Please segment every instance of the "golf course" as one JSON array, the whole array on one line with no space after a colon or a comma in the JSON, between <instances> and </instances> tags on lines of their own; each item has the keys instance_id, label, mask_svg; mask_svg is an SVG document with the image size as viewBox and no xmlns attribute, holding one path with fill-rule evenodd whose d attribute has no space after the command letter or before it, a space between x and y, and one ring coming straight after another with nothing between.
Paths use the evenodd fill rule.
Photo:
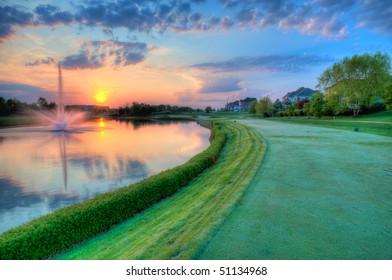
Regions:
<instances>
[{"instance_id":1,"label":"golf course","mask_svg":"<svg viewBox=\"0 0 392 280\"><path fill-rule=\"evenodd\" d=\"M390 182L392 178L392 137L345 129L337 129L300 123L282 122L246 117L224 117L218 121L227 137L225 147L214 165L172 196L156 204L121 224L54 257L58 259L284 259L392 259L392 191ZM365 125L371 126L371 119Z\"/></svg>"}]
</instances>

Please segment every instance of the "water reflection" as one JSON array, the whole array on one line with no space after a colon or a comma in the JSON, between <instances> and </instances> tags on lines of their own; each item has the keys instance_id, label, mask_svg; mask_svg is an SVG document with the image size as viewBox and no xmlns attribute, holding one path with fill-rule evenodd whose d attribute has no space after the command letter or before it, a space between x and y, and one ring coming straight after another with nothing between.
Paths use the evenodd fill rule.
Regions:
<instances>
[{"instance_id":1,"label":"water reflection","mask_svg":"<svg viewBox=\"0 0 392 280\"><path fill-rule=\"evenodd\" d=\"M0 232L62 207L79 202L103 193L140 180L165 169L173 167L186 161L195 154L207 148L210 132L194 123L169 123L137 121L121 122L113 120L100 119L86 124L83 128L76 128L73 133L67 132L48 132L45 128L39 127L32 128L0 129L0 200Z\"/></svg>"}]
</instances>

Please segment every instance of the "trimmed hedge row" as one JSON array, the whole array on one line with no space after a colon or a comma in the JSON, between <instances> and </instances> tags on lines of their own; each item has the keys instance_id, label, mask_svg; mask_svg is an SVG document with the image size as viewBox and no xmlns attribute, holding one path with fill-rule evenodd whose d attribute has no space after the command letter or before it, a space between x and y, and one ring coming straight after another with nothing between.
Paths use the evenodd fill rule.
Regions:
<instances>
[{"instance_id":1,"label":"trimmed hedge row","mask_svg":"<svg viewBox=\"0 0 392 280\"><path fill-rule=\"evenodd\" d=\"M195 156L186 163L180 166L167 170L136 183L119 189L115 191L102 194L87 201L64 208L7 231L0 235L0 259L45 259L57 253L110 228L114 225L122 222L141 211L176 192L180 188L186 185L199 174L213 164L212 154L216 159L223 147L227 136L216 123L212 129L213 139L211 144L206 150Z\"/></svg>"}]
</instances>

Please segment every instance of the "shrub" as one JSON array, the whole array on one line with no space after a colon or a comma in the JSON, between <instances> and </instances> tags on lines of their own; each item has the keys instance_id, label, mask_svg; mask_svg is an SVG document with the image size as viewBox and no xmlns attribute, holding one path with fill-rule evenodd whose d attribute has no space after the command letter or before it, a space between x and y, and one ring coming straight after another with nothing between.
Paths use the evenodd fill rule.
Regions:
<instances>
[{"instance_id":1,"label":"shrub","mask_svg":"<svg viewBox=\"0 0 392 280\"><path fill-rule=\"evenodd\" d=\"M110 228L114 225L120 223L161 200L171 195L179 189L187 184L200 173L213 164L212 154L216 159L225 143L226 135L220 128L219 124L214 124L212 131L213 139L209 148L195 156L186 163L172 169L167 170L136 183L117 190L99 195L87 201L63 208L8 231L0 235L0 259L45 259L57 253Z\"/></svg>"}]
</instances>

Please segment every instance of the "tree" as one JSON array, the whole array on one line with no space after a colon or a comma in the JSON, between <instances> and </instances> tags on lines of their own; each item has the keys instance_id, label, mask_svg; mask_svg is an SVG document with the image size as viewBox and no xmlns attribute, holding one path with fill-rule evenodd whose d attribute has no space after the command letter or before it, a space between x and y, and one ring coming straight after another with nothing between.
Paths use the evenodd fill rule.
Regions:
<instances>
[{"instance_id":1,"label":"tree","mask_svg":"<svg viewBox=\"0 0 392 280\"><path fill-rule=\"evenodd\" d=\"M266 117L271 116L272 110L272 102L270 98L268 97L263 97L257 102L256 107L256 112L261 114L263 116L261 117Z\"/></svg>"},{"instance_id":2,"label":"tree","mask_svg":"<svg viewBox=\"0 0 392 280\"><path fill-rule=\"evenodd\" d=\"M326 96L325 108L329 115L330 112L334 117L334 118L339 114L344 112L347 108L346 104L344 101L344 97L341 95L337 93L331 93Z\"/></svg>"},{"instance_id":3,"label":"tree","mask_svg":"<svg viewBox=\"0 0 392 280\"><path fill-rule=\"evenodd\" d=\"M205 109L206 114L207 113L210 113L212 111L212 107L211 106L207 106Z\"/></svg>"},{"instance_id":4,"label":"tree","mask_svg":"<svg viewBox=\"0 0 392 280\"><path fill-rule=\"evenodd\" d=\"M381 96L383 87L388 78L391 71L391 60L389 55L378 52L373 55L368 54L356 55L350 58L346 57L340 63L335 63L332 67L325 70L318 79L318 87L327 94L336 93L343 96L347 107L353 111L353 114L356 118L362 109L369 108L372 100L377 96Z\"/></svg>"},{"instance_id":5,"label":"tree","mask_svg":"<svg viewBox=\"0 0 392 280\"><path fill-rule=\"evenodd\" d=\"M283 109L283 103L279 100L281 99L276 99L274 103L273 104L274 109L276 109L276 111L279 111Z\"/></svg>"},{"instance_id":6,"label":"tree","mask_svg":"<svg viewBox=\"0 0 392 280\"><path fill-rule=\"evenodd\" d=\"M383 97L384 103L385 104L388 111L392 111L392 82L389 82L385 84L384 89L384 93Z\"/></svg>"},{"instance_id":7,"label":"tree","mask_svg":"<svg viewBox=\"0 0 392 280\"><path fill-rule=\"evenodd\" d=\"M37 101L37 102L41 109L42 110L46 109L48 107L48 103L46 99L42 97L39 97Z\"/></svg>"},{"instance_id":8,"label":"tree","mask_svg":"<svg viewBox=\"0 0 392 280\"><path fill-rule=\"evenodd\" d=\"M286 110L287 113L290 119L294 114L294 111L295 109L293 105L288 105L287 109Z\"/></svg>"},{"instance_id":9,"label":"tree","mask_svg":"<svg viewBox=\"0 0 392 280\"><path fill-rule=\"evenodd\" d=\"M303 107L303 111L305 115L309 118L310 118L311 114L310 106L310 102L308 102L304 104Z\"/></svg>"},{"instance_id":10,"label":"tree","mask_svg":"<svg viewBox=\"0 0 392 280\"><path fill-rule=\"evenodd\" d=\"M276 99L274 103L273 104L273 112L272 112L275 117L279 111L283 110L283 103L279 100L281 99Z\"/></svg>"},{"instance_id":11,"label":"tree","mask_svg":"<svg viewBox=\"0 0 392 280\"><path fill-rule=\"evenodd\" d=\"M8 115L9 113L9 109L5 99L2 97L0 97L0 115Z\"/></svg>"},{"instance_id":12,"label":"tree","mask_svg":"<svg viewBox=\"0 0 392 280\"><path fill-rule=\"evenodd\" d=\"M325 102L324 99L324 95L321 93L315 93L317 94L313 94L310 101L310 110L311 114L319 118L321 118L322 115L323 117L324 111L324 106Z\"/></svg>"},{"instance_id":13,"label":"tree","mask_svg":"<svg viewBox=\"0 0 392 280\"><path fill-rule=\"evenodd\" d=\"M255 115L256 113L256 109L257 101L255 100L251 102L249 106L249 113Z\"/></svg>"}]
</instances>

